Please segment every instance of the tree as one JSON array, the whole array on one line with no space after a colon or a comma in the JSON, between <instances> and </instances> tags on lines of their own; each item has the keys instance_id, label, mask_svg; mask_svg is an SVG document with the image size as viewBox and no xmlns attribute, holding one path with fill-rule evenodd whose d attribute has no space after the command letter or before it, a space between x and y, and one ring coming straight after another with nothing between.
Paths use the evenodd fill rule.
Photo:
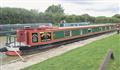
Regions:
<instances>
[{"instance_id":1,"label":"tree","mask_svg":"<svg viewBox=\"0 0 120 70\"><path fill-rule=\"evenodd\" d=\"M0 11L1 9L0 14L0 24L10 24L23 23L29 23L38 22L39 18L38 20L38 15L39 15L35 10L31 10L31 11L21 8L11 8L7 7L1 8L0 6Z\"/></svg>"},{"instance_id":2,"label":"tree","mask_svg":"<svg viewBox=\"0 0 120 70\"><path fill-rule=\"evenodd\" d=\"M45 13L54 14L64 14L64 10L61 6L60 4L58 5L52 5L48 7L45 11Z\"/></svg>"},{"instance_id":3,"label":"tree","mask_svg":"<svg viewBox=\"0 0 120 70\"><path fill-rule=\"evenodd\" d=\"M60 4L58 5L52 5L50 6L46 9L44 14L46 15L46 20L52 23L58 23L62 20L61 19L65 14L64 15L64 10L61 6Z\"/></svg>"},{"instance_id":4,"label":"tree","mask_svg":"<svg viewBox=\"0 0 120 70\"><path fill-rule=\"evenodd\" d=\"M81 16L81 21L84 22L89 22L90 16L88 14L84 14L82 15Z\"/></svg>"},{"instance_id":5,"label":"tree","mask_svg":"<svg viewBox=\"0 0 120 70\"><path fill-rule=\"evenodd\" d=\"M120 14L116 14L112 17L119 18L120 20Z\"/></svg>"}]
</instances>

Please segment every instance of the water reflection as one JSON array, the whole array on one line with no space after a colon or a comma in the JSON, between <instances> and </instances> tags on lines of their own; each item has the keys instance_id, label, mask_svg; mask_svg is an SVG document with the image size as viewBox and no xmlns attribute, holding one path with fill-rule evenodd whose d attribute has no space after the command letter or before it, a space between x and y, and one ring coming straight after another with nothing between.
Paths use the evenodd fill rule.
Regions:
<instances>
[{"instance_id":1,"label":"water reflection","mask_svg":"<svg viewBox=\"0 0 120 70\"><path fill-rule=\"evenodd\" d=\"M6 55L5 54L0 52L0 59L5 58L8 56Z\"/></svg>"}]
</instances>

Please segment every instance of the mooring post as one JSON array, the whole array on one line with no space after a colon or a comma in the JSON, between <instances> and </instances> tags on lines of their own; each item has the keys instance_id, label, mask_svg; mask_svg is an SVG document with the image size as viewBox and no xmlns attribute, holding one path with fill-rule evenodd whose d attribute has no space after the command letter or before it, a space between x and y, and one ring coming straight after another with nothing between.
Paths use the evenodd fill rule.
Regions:
<instances>
[{"instance_id":1,"label":"mooring post","mask_svg":"<svg viewBox=\"0 0 120 70\"><path fill-rule=\"evenodd\" d=\"M98 70L106 70L106 66L111 58L112 59L114 60L114 56L112 50L110 48L107 53L102 62Z\"/></svg>"}]
</instances>

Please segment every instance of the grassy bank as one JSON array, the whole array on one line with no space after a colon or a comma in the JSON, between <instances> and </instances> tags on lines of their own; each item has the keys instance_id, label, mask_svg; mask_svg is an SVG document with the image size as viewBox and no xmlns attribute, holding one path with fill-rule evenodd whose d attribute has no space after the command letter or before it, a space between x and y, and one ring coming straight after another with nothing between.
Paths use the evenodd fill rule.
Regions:
<instances>
[{"instance_id":1,"label":"grassy bank","mask_svg":"<svg viewBox=\"0 0 120 70\"><path fill-rule=\"evenodd\" d=\"M109 67L106 69L111 70L119 70L118 67L119 65L120 67L120 58L119 60L120 56L120 35L114 35L109 37L108 37L94 42L89 44L82 47L77 48L70 51L59 56L57 56L42 62L31 66L24 69L22 70L97 70L100 64L109 48L111 48L113 51L115 57L115 61L112 61L112 59L107 67Z\"/></svg>"}]
</instances>

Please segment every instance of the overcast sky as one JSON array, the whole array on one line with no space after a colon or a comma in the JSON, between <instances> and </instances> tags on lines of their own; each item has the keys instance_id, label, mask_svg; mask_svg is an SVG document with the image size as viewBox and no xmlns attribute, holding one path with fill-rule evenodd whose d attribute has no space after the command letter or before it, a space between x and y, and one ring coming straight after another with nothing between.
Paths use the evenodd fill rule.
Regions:
<instances>
[{"instance_id":1,"label":"overcast sky","mask_svg":"<svg viewBox=\"0 0 120 70\"><path fill-rule=\"evenodd\" d=\"M32 9L36 9L40 12L44 12L50 5L55 4L53 5L61 4L61 5L64 9L66 14L71 14L69 15L74 14L79 15L87 13L88 14L92 16L113 16L115 14L120 14L120 0L42 0L44 1L40 0L0 0L0 7L14 7L21 8L30 9L28 10Z\"/></svg>"}]
</instances>

